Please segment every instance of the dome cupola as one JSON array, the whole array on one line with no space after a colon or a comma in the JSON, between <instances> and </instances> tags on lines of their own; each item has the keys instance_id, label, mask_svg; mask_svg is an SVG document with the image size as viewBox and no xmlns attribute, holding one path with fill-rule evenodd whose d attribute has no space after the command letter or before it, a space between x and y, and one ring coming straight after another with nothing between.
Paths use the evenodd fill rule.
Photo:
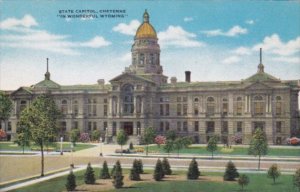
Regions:
<instances>
[{"instance_id":1,"label":"dome cupola","mask_svg":"<svg viewBox=\"0 0 300 192\"><path fill-rule=\"evenodd\" d=\"M143 15L143 22L139 27L137 30L135 37L136 39L141 38L153 38L157 39L157 35L155 30L153 26L150 24L149 19L149 15L147 11L146 9Z\"/></svg>"}]
</instances>

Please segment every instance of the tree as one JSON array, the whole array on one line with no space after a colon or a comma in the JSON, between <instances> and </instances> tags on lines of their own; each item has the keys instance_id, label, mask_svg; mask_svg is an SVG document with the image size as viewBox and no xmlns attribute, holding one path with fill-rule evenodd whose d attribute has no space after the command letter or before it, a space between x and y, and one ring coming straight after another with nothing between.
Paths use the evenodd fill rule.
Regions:
<instances>
[{"instance_id":1,"label":"tree","mask_svg":"<svg viewBox=\"0 0 300 192\"><path fill-rule=\"evenodd\" d=\"M198 164L195 158L193 158L189 165L189 167L187 175L187 179L191 180L195 180L198 179L199 175L200 177L200 172L198 168Z\"/></svg>"},{"instance_id":2,"label":"tree","mask_svg":"<svg viewBox=\"0 0 300 192\"><path fill-rule=\"evenodd\" d=\"M132 168L130 171L130 175L129 176L130 180L138 181L142 179L140 179L140 174L138 166L138 161L135 159L133 163Z\"/></svg>"},{"instance_id":3,"label":"tree","mask_svg":"<svg viewBox=\"0 0 300 192\"><path fill-rule=\"evenodd\" d=\"M107 163L105 160L103 163L102 169L100 173L100 179L110 179L111 178L109 172L108 165L107 167Z\"/></svg>"},{"instance_id":4,"label":"tree","mask_svg":"<svg viewBox=\"0 0 300 192\"><path fill-rule=\"evenodd\" d=\"M238 184L242 187L242 192L244 187L244 186L248 185L250 181L249 180L248 176L244 174L240 175L240 176L238 180Z\"/></svg>"},{"instance_id":5,"label":"tree","mask_svg":"<svg viewBox=\"0 0 300 192\"><path fill-rule=\"evenodd\" d=\"M78 141L80 137L80 133L79 129L72 129L70 133L70 140L73 144L75 146L77 141Z\"/></svg>"},{"instance_id":6,"label":"tree","mask_svg":"<svg viewBox=\"0 0 300 192\"><path fill-rule=\"evenodd\" d=\"M277 165L278 164L275 164L271 165L271 166L268 171L268 177L273 179L273 180L274 185L276 180L280 175L281 174L279 169Z\"/></svg>"},{"instance_id":7,"label":"tree","mask_svg":"<svg viewBox=\"0 0 300 192\"><path fill-rule=\"evenodd\" d=\"M30 132L29 128L25 126L20 124L21 123L18 123L17 134L15 142L16 143L20 146L22 146L23 152L24 155L24 152L26 145L27 147L30 146L31 133Z\"/></svg>"},{"instance_id":8,"label":"tree","mask_svg":"<svg viewBox=\"0 0 300 192\"><path fill-rule=\"evenodd\" d=\"M128 138L124 130L122 129L118 132L117 137L117 142L121 147L121 153L123 156L123 145L125 145L128 139Z\"/></svg>"},{"instance_id":9,"label":"tree","mask_svg":"<svg viewBox=\"0 0 300 192\"><path fill-rule=\"evenodd\" d=\"M86 184L95 184L95 177L93 168L92 168L90 163L89 162L86 170L86 171L84 175L84 180Z\"/></svg>"},{"instance_id":10,"label":"tree","mask_svg":"<svg viewBox=\"0 0 300 192\"><path fill-rule=\"evenodd\" d=\"M268 152L268 146L266 136L262 129L258 128L259 129L256 129L252 138L250 142L250 144L248 152L249 156L250 155L258 156L258 170L260 170L260 164L261 156L263 156L267 154Z\"/></svg>"},{"instance_id":11,"label":"tree","mask_svg":"<svg viewBox=\"0 0 300 192\"><path fill-rule=\"evenodd\" d=\"M218 140L217 136L212 136L209 140L207 144L207 151L211 152L212 154L212 160L213 158L213 154L215 150L216 152L217 148L217 144Z\"/></svg>"},{"instance_id":12,"label":"tree","mask_svg":"<svg viewBox=\"0 0 300 192\"><path fill-rule=\"evenodd\" d=\"M300 192L300 167L295 173L293 176L293 185L298 188L299 192Z\"/></svg>"},{"instance_id":13,"label":"tree","mask_svg":"<svg viewBox=\"0 0 300 192\"><path fill-rule=\"evenodd\" d=\"M169 130L168 132L167 130L166 137L167 140L175 141L176 137L177 139L176 131L174 130Z\"/></svg>"},{"instance_id":14,"label":"tree","mask_svg":"<svg viewBox=\"0 0 300 192\"><path fill-rule=\"evenodd\" d=\"M98 141L100 137L101 134L99 130L93 130L91 135L92 141Z\"/></svg>"},{"instance_id":15,"label":"tree","mask_svg":"<svg viewBox=\"0 0 300 192\"><path fill-rule=\"evenodd\" d=\"M169 163L167 158L164 157L162 163L163 170L165 175L171 175L172 173L171 167Z\"/></svg>"},{"instance_id":16,"label":"tree","mask_svg":"<svg viewBox=\"0 0 300 192\"><path fill-rule=\"evenodd\" d=\"M239 177L239 174L233 162L231 161L230 160L227 164L225 174L224 172L223 180L226 181L234 181L235 179L235 178Z\"/></svg>"},{"instance_id":17,"label":"tree","mask_svg":"<svg viewBox=\"0 0 300 192\"><path fill-rule=\"evenodd\" d=\"M161 181L163 179L164 175L164 173L161 160L159 159L158 159L156 164L154 172L153 177L156 181Z\"/></svg>"},{"instance_id":18,"label":"tree","mask_svg":"<svg viewBox=\"0 0 300 192\"><path fill-rule=\"evenodd\" d=\"M36 98L29 107L23 110L21 114L20 120L20 124L28 128L30 132L31 137L30 137L33 142L40 147L41 155L41 176L44 176L44 150L45 144L49 143L54 141L57 135L57 125L56 121L60 116L61 114L56 105L53 99L48 95L41 95Z\"/></svg>"},{"instance_id":19,"label":"tree","mask_svg":"<svg viewBox=\"0 0 300 192\"><path fill-rule=\"evenodd\" d=\"M67 191L74 191L76 187L76 177L73 173L73 171L70 171L69 175L67 177L67 183L65 184Z\"/></svg>"},{"instance_id":20,"label":"tree","mask_svg":"<svg viewBox=\"0 0 300 192\"><path fill-rule=\"evenodd\" d=\"M122 170L121 165L119 161L117 161L115 165L115 170L113 176L113 184L115 188L120 188L124 185L123 180L124 176L122 174Z\"/></svg>"},{"instance_id":21,"label":"tree","mask_svg":"<svg viewBox=\"0 0 300 192\"><path fill-rule=\"evenodd\" d=\"M155 134L155 130L154 129L150 127L151 128L146 128L144 132L143 138L146 145L146 154L148 157L148 145L154 143Z\"/></svg>"},{"instance_id":22,"label":"tree","mask_svg":"<svg viewBox=\"0 0 300 192\"><path fill-rule=\"evenodd\" d=\"M160 147L163 143L164 145L166 141L166 137L165 137L161 135L157 135L154 140L155 142L158 146L160 149Z\"/></svg>"},{"instance_id":23,"label":"tree","mask_svg":"<svg viewBox=\"0 0 300 192\"><path fill-rule=\"evenodd\" d=\"M167 140L165 146L164 144L164 148L163 148L165 152L169 153L168 154L169 157L170 152L173 151L174 147L174 142L171 140Z\"/></svg>"},{"instance_id":24,"label":"tree","mask_svg":"<svg viewBox=\"0 0 300 192\"><path fill-rule=\"evenodd\" d=\"M174 149L177 150L177 155L179 158L179 151L183 148L185 148L189 146L192 142L190 138L188 137L183 137L175 139L174 144Z\"/></svg>"},{"instance_id":25,"label":"tree","mask_svg":"<svg viewBox=\"0 0 300 192\"><path fill-rule=\"evenodd\" d=\"M136 160L136 163L137 169L140 174L144 173L143 168L143 164L141 158L140 160Z\"/></svg>"},{"instance_id":26,"label":"tree","mask_svg":"<svg viewBox=\"0 0 300 192\"><path fill-rule=\"evenodd\" d=\"M0 127L3 120L4 124L4 127L5 125L5 121L10 117L10 114L13 108L13 104L11 100L8 95L7 96L4 92L0 91ZM4 128L4 131L6 131L6 127L5 126Z\"/></svg>"}]
</instances>

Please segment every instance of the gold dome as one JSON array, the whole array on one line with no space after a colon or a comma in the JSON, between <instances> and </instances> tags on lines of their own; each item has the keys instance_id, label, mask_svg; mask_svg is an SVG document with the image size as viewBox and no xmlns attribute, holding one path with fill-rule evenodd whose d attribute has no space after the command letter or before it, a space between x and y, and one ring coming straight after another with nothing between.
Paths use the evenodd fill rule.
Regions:
<instances>
[{"instance_id":1,"label":"gold dome","mask_svg":"<svg viewBox=\"0 0 300 192\"><path fill-rule=\"evenodd\" d=\"M145 12L143 16L144 20L144 21L139 27L137 30L135 38L157 38L157 35L155 30L151 24L149 22L149 13L148 15L147 10L145 10Z\"/></svg>"}]
</instances>

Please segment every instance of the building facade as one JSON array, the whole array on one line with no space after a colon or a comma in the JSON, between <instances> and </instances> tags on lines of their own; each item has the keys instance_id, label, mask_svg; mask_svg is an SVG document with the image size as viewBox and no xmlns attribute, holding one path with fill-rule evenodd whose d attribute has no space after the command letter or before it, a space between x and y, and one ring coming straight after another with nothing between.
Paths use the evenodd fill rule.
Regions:
<instances>
[{"instance_id":1,"label":"building facade","mask_svg":"<svg viewBox=\"0 0 300 192\"><path fill-rule=\"evenodd\" d=\"M111 80L107 85L103 79L98 80L97 84L87 85L61 85L51 80L47 62L47 70L44 80L30 87L22 87L10 93L12 99L14 103L14 109L11 116L5 124L6 130L12 139L15 137L20 112L29 105L37 95L50 92L63 114L63 118L59 120L59 135L67 137L70 130L78 128L83 132L91 132L96 129L106 134L106 142L113 142L119 129L123 129L133 139L142 134L146 128L151 127L155 128L158 134L164 134L170 130L175 130L178 135L191 136L196 143L206 143L211 136L218 135L222 143L230 143L233 137L239 137L241 143L248 144L255 128L262 128L266 133L269 144L281 144L299 128L298 94L300 86L299 80L281 80L266 73L261 60L256 73L246 79L239 81L191 82L191 72L186 71L186 78L184 82L177 81L176 77L171 77L168 83L168 77L163 74L163 68L160 62L160 49L156 32L149 20L149 14L145 11L142 23L137 30L132 47L132 61L130 66L125 68L124 72Z\"/></svg>"}]
</instances>

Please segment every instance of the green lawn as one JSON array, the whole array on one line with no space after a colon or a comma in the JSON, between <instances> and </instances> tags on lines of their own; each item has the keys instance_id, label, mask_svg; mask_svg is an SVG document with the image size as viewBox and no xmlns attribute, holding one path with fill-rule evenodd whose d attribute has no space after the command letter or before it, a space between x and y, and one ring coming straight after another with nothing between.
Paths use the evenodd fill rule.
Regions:
<instances>
[{"instance_id":1,"label":"green lawn","mask_svg":"<svg viewBox=\"0 0 300 192\"><path fill-rule=\"evenodd\" d=\"M268 155L269 156L300 156L300 147L298 146L293 147L295 148L289 148L285 149L279 148L269 148ZM237 146L232 146L232 150L221 147L218 147L218 150L214 152L214 155L248 155L248 148ZM192 154L207 155L211 155L211 153L206 150L206 146L197 146L193 147L193 146L188 148L180 150L180 155L181 153L188 154ZM161 145L159 149L157 145L153 146L149 146L149 152L152 153L165 153L162 146ZM172 153L177 153L177 151L172 151Z\"/></svg>"},{"instance_id":2,"label":"green lawn","mask_svg":"<svg viewBox=\"0 0 300 192\"><path fill-rule=\"evenodd\" d=\"M122 191L127 192L161 192L159 191L168 192L182 192L186 191L191 192L214 192L212 191L221 192L232 192L241 190L236 182L225 183L221 182L207 182L201 181L201 176L200 177L200 181L166 181L147 183L139 183L132 186L128 188L124 188L117 190L111 190L111 192L118 192ZM297 192L297 190L293 187L292 182L292 175L281 175L274 186L271 179L267 178L267 174L250 174L246 174L250 177L250 184L246 188L245 192ZM65 190L66 176L62 176L51 180L32 185L21 189L15 190L12 192L32 192L30 191L39 192L60 192ZM85 170L75 173L76 177L76 182L78 186L84 183L83 179L83 175ZM222 176L222 173L204 173L201 175L217 176ZM98 177L99 175L99 169L95 169L95 176ZM185 174L184 170L179 172L174 172L177 174ZM128 175L128 170L124 169L123 173ZM146 171L152 174L152 171Z\"/></svg>"},{"instance_id":3,"label":"green lawn","mask_svg":"<svg viewBox=\"0 0 300 192\"><path fill-rule=\"evenodd\" d=\"M23 149L22 147L17 145L12 142L0 142L0 152L5 150L14 151L22 151ZM82 143L77 143L74 148L75 151L77 151L89 148L94 147L94 145ZM51 150L59 150L60 148L60 143L55 143L49 146L50 151ZM25 149L26 151L34 149L38 149L39 151L39 146L33 144L29 147L25 147ZM63 143L63 148L68 149L72 148L71 147L71 144L69 143ZM47 150L46 147L45 150Z\"/></svg>"}]
</instances>

